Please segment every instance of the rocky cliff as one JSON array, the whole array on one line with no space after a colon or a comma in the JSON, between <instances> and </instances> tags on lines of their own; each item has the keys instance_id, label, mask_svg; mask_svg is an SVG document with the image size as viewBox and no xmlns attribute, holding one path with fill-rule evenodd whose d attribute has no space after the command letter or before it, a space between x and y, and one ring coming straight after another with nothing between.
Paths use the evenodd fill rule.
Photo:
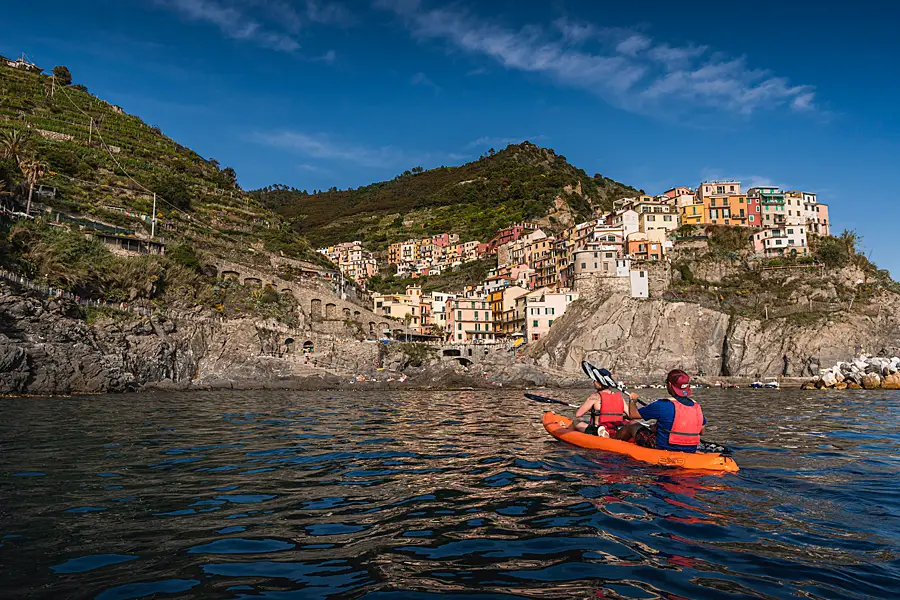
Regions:
<instances>
[{"instance_id":1,"label":"rocky cliff","mask_svg":"<svg viewBox=\"0 0 900 600\"><path fill-rule=\"evenodd\" d=\"M0 280L0 394L55 394L119 392L138 388L148 384L216 386L228 382L272 381L295 375L314 375L315 371L276 357L286 340L280 332L261 328L251 319L215 319L199 313L136 318L126 314L106 316L89 325L81 308L66 298L45 298Z\"/></svg>"},{"instance_id":2,"label":"rocky cliff","mask_svg":"<svg viewBox=\"0 0 900 600\"><path fill-rule=\"evenodd\" d=\"M817 376L820 366L827 366L863 351L878 354L895 355L900 344L900 301L895 294L884 294L878 301L868 305L865 313L846 312L760 320L730 314L692 303L610 297L576 302L555 324L549 335L528 352L538 365L575 372L583 359L611 368L621 377L659 376L674 368L681 368L691 373L702 372L708 375L765 376Z\"/></svg>"}]
</instances>

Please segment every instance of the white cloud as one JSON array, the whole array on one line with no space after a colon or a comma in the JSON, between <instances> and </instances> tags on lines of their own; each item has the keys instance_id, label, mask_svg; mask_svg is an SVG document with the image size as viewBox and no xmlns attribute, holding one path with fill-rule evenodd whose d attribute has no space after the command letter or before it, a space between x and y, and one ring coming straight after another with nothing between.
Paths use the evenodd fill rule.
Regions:
<instances>
[{"instance_id":1,"label":"white cloud","mask_svg":"<svg viewBox=\"0 0 900 600\"><path fill-rule=\"evenodd\" d=\"M297 169L303 171L311 173L322 174L328 174L331 172L329 170L319 166L307 163L302 163L297 165Z\"/></svg>"},{"instance_id":2,"label":"white cloud","mask_svg":"<svg viewBox=\"0 0 900 600\"><path fill-rule=\"evenodd\" d=\"M314 134L285 130L272 132L260 133L251 136L252 141L268 146L291 151L314 159L344 161L367 167L388 167L411 163L415 160L407 156L399 150L391 146L371 147L337 139L325 134Z\"/></svg>"},{"instance_id":3,"label":"white cloud","mask_svg":"<svg viewBox=\"0 0 900 600\"><path fill-rule=\"evenodd\" d=\"M234 39L249 41L270 49L287 52L294 52L300 48L300 44L290 36L266 27L234 6L222 3L218 0L157 0L157 4L175 12L190 20L210 23L218 27L223 34Z\"/></svg>"},{"instance_id":4,"label":"white cloud","mask_svg":"<svg viewBox=\"0 0 900 600\"><path fill-rule=\"evenodd\" d=\"M188 20L213 24L227 37L254 43L264 48L291 53L300 49L300 45L295 36L302 28L312 24L347 25L353 22L353 15L341 4L316 0L307 0L299 5L283 0L154 0L157 5L176 13Z\"/></svg>"},{"instance_id":5,"label":"white cloud","mask_svg":"<svg viewBox=\"0 0 900 600\"><path fill-rule=\"evenodd\" d=\"M422 72L417 72L411 77L410 82L413 85L431 88L436 94L440 92L443 89L433 81L425 74Z\"/></svg>"},{"instance_id":6,"label":"white cloud","mask_svg":"<svg viewBox=\"0 0 900 600\"><path fill-rule=\"evenodd\" d=\"M618 29L601 29L592 24L564 19L556 21L553 29L530 25L516 30L477 16L457 6L426 9L418 0L375 0L375 6L396 14L416 39L443 41L456 50L490 58L507 69L540 74L563 86L584 89L623 109L644 114L678 114L688 111L709 110L748 115L761 110L782 107L805 112L817 111L814 87L806 85L791 85L786 78L775 76L768 71L749 67L745 57L728 58L697 45L675 46L640 33ZM585 42L594 42L589 50Z\"/></svg>"},{"instance_id":7,"label":"white cloud","mask_svg":"<svg viewBox=\"0 0 900 600\"><path fill-rule=\"evenodd\" d=\"M640 34L635 34L630 36L616 46L616 51L624 55L635 56L639 53L651 47L652 43L650 39Z\"/></svg>"}]
</instances>

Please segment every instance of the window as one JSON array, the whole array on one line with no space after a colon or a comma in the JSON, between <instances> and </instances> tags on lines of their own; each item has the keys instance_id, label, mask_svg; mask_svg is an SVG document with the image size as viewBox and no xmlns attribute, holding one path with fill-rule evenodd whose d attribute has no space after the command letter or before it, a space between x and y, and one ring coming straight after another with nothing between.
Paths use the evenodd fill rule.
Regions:
<instances>
[{"instance_id":1,"label":"window","mask_svg":"<svg viewBox=\"0 0 900 600\"><path fill-rule=\"evenodd\" d=\"M645 278L646 276L646 272L644 271L640 271L640 275L638 275L642 278Z\"/></svg>"},{"instance_id":2,"label":"window","mask_svg":"<svg viewBox=\"0 0 900 600\"><path fill-rule=\"evenodd\" d=\"M462 330L462 325L463 324L459 323L457 325L457 330L460 331Z\"/></svg>"},{"instance_id":3,"label":"window","mask_svg":"<svg viewBox=\"0 0 900 600\"><path fill-rule=\"evenodd\" d=\"M457 339L460 340L464 339L463 338L463 336L461 333L457 335Z\"/></svg>"},{"instance_id":4,"label":"window","mask_svg":"<svg viewBox=\"0 0 900 600\"><path fill-rule=\"evenodd\" d=\"M553 320L549 320L548 323L548 327L552 326L553 322Z\"/></svg>"},{"instance_id":5,"label":"window","mask_svg":"<svg viewBox=\"0 0 900 600\"><path fill-rule=\"evenodd\" d=\"M539 326L538 324L538 320L533 320L533 327L535 327L535 328Z\"/></svg>"},{"instance_id":6,"label":"window","mask_svg":"<svg viewBox=\"0 0 900 600\"><path fill-rule=\"evenodd\" d=\"M457 320L459 320L461 321L463 317L462 316L462 311L457 311Z\"/></svg>"},{"instance_id":7,"label":"window","mask_svg":"<svg viewBox=\"0 0 900 600\"><path fill-rule=\"evenodd\" d=\"M597 258L598 256L598 252L594 252L594 258Z\"/></svg>"},{"instance_id":8,"label":"window","mask_svg":"<svg viewBox=\"0 0 900 600\"><path fill-rule=\"evenodd\" d=\"M735 186L733 185L730 186L730 191L735 191Z\"/></svg>"},{"instance_id":9,"label":"window","mask_svg":"<svg viewBox=\"0 0 900 600\"><path fill-rule=\"evenodd\" d=\"M535 341L539 340L540 336L539 334L535 333L533 334L532 335L532 340Z\"/></svg>"},{"instance_id":10,"label":"window","mask_svg":"<svg viewBox=\"0 0 900 600\"><path fill-rule=\"evenodd\" d=\"M672 217L667 215L668 216L664 216L664 221L669 222L673 221L672 220Z\"/></svg>"},{"instance_id":11,"label":"window","mask_svg":"<svg viewBox=\"0 0 900 600\"><path fill-rule=\"evenodd\" d=\"M794 233L793 229L787 229L787 233L789 234L793 234Z\"/></svg>"},{"instance_id":12,"label":"window","mask_svg":"<svg viewBox=\"0 0 900 600\"><path fill-rule=\"evenodd\" d=\"M584 270L586 269L586 263L582 263L581 265L581 269Z\"/></svg>"},{"instance_id":13,"label":"window","mask_svg":"<svg viewBox=\"0 0 900 600\"><path fill-rule=\"evenodd\" d=\"M475 328L476 331L480 331L481 329L480 323L476 323Z\"/></svg>"}]
</instances>

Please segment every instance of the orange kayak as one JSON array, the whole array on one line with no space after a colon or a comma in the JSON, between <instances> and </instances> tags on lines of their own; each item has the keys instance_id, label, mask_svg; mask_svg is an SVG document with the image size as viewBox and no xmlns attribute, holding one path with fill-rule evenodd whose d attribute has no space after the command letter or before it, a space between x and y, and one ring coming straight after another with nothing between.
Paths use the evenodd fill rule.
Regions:
<instances>
[{"instance_id":1,"label":"orange kayak","mask_svg":"<svg viewBox=\"0 0 900 600\"><path fill-rule=\"evenodd\" d=\"M740 469L733 459L717 453L689 453L645 448L630 442L590 435L570 429L571 419L549 411L544 413L542 421L545 428L552 436L560 440L580 447L627 455L637 460L655 465L716 471L736 472Z\"/></svg>"}]
</instances>

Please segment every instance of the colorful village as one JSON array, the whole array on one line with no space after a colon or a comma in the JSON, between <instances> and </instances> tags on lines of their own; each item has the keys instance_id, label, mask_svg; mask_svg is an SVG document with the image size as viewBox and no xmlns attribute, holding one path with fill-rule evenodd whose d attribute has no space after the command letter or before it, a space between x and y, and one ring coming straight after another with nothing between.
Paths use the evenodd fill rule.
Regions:
<instances>
[{"instance_id":1,"label":"colorful village","mask_svg":"<svg viewBox=\"0 0 900 600\"><path fill-rule=\"evenodd\" d=\"M403 294L372 294L375 313L399 320L420 336L455 344L508 344L516 346L540 340L583 291L599 283L633 298L649 298L650 290L647 264L663 261L686 232L708 226L742 227L749 229L748 236L756 256L765 259L808 256L807 234L831 235L827 204L819 203L815 193L781 190L776 187L754 187L742 192L740 181L703 181L696 189L677 187L658 195L616 199L613 211L588 222L579 223L556 235L549 235L533 223L522 222L500 230L487 242L461 241L458 235L446 233L392 244L387 251L387 263L396 266L397 277L416 278L444 273L469 262L495 255L497 264L480 285L468 286L462 293L424 292L420 286L410 284ZM363 287L379 270L377 260L357 240L318 250L340 267L342 273Z\"/></svg>"}]
</instances>

